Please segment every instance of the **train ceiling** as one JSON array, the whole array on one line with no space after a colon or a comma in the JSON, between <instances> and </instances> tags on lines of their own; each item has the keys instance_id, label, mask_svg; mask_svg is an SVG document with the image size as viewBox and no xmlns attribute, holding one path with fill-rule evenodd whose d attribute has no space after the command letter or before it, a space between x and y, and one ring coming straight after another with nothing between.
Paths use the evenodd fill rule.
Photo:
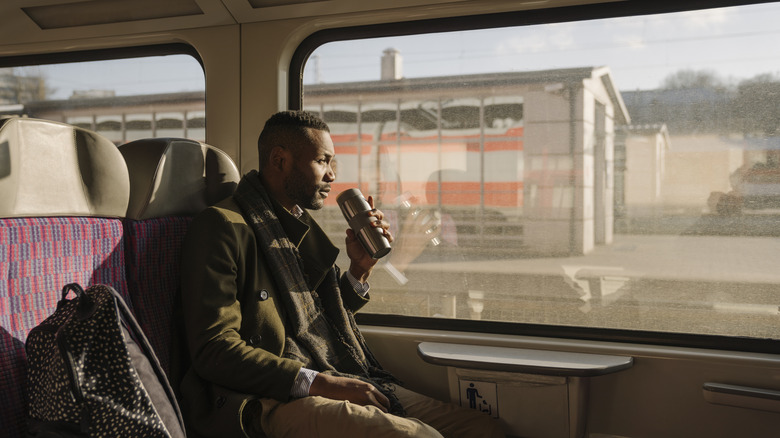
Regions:
<instances>
[{"instance_id":1,"label":"train ceiling","mask_svg":"<svg viewBox=\"0 0 780 438\"><path fill-rule=\"evenodd\" d=\"M0 56L12 55L17 51L35 51L34 47L21 47L28 44L59 42L75 39L127 36L158 31L162 32L206 27L230 25L314 16L322 18L345 12L362 13L364 17L376 11L394 12L399 20L428 18L433 12L439 16L458 15L479 0L229 0L0 0ZM491 12L498 12L520 8L535 8L595 2L599 0L497 0L491 3ZM340 18L329 25L351 25Z\"/></svg>"}]
</instances>

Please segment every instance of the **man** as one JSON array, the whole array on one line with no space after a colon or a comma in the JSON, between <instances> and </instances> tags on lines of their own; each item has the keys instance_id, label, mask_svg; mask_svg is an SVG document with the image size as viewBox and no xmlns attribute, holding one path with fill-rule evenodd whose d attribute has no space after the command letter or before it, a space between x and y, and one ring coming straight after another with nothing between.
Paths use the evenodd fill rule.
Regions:
<instances>
[{"instance_id":1,"label":"man","mask_svg":"<svg viewBox=\"0 0 780 438\"><path fill-rule=\"evenodd\" d=\"M368 302L367 280L376 261L366 253L351 230L347 229L346 245L350 266L343 276L334 264L338 251L305 209L319 209L330 194L330 186L335 178L332 167L334 150L327 125L310 113L289 111L275 114L267 121L258 141L260 171L245 175L233 196L195 217L184 243L182 261L182 308L184 327L192 364L181 385L184 411L191 431L206 436L328 437L333 436L442 437L436 430L463 430L467 422L479 432L461 436L504 436L497 432L484 432L493 426L489 419L473 412L471 422L457 408L406 390L374 360L356 325L352 314ZM391 242L393 238L381 211L375 209L367 213Z\"/></svg>"}]
</instances>

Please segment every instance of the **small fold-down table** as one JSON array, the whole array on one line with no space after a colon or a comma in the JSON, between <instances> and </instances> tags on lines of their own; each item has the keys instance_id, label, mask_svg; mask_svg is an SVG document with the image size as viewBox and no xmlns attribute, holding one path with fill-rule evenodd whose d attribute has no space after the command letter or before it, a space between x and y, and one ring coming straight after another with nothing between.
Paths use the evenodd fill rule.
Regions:
<instances>
[{"instance_id":1,"label":"small fold-down table","mask_svg":"<svg viewBox=\"0 0 780 438\"><path fill-rule=\"evenodd\" d=\"M450 394L453 401L464 401L469 386L476 389L481 385L499 383L503 386L517 388L516 392L502 389L502 395L495 394L496 399L491 402L497 404L500 397L504 413L507 409L520 411L515 415L504 415L505 420L515 433L525 436L557 436L575 438L584 436L587 413L587 395L589 378L613 373L630 368L633 364L633 357L506 347L498 347L432 342L423 342L418 345L418 353L423 360L432 364L448 367L450 382ZM497 418L498 405L495 412L491 411Z\"/></svg>"}]
</instances>

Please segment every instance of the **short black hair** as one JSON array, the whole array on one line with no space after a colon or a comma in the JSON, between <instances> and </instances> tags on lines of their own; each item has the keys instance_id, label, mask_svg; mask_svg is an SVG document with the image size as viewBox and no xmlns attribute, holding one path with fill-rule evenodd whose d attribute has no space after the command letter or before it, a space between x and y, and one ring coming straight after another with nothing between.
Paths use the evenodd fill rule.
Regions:
<instances>
[{"instance_id":1,"label":"short black hair","mask_svg":"<svg viewBox=\"0 0 780 438\"><path fill-rule=\"evenodd\" d=\"M307 139L311 137L310 129L319 131L330 132L328 125L314 113L300 110L294 111L291 110L279 112L271 116L266 122L263 129L258 138L259 166L261 170L265 166L269 159L271 150L276 146L281 146L285 147L294 146L297 142L302 137Z\"/></svg>"}]
</instances>

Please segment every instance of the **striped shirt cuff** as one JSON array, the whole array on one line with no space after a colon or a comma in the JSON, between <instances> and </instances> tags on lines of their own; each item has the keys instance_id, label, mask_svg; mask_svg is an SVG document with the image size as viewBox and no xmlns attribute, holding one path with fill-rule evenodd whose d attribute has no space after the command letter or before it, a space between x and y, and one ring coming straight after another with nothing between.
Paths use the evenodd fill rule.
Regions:
<instances>
[{"instance_id":1,"label":"striped shirt cuff","mask_svg":"<svg viewBox=\"0 0 780 438\"><path fill-rule=\"evenodd\" d=\"M320 373L317 371L305 368L301 368L298 375L295 380L290 393L291 398L302 398L308 396L310 388L315 378Z\"/></svg>"}]
</instances>

